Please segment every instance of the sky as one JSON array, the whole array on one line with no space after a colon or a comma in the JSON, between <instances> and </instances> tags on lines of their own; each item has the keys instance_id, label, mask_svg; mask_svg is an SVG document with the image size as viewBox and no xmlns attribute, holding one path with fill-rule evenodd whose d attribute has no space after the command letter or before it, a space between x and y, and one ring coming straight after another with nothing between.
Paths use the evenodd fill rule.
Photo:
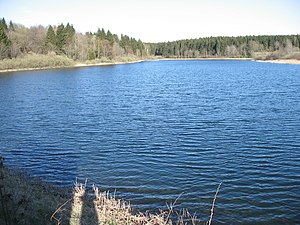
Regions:
<instances>
[{"instance_id":1,"label":"sky","mask_svg":"<svg viewBox=\"0 0 300 225\"><path fill-rule=\"evenodd\" d=\"M300 34L300 0L182 0L86 0L82 1L76 0L0 0L0 17L4 17L7 21L11 21L22 24L28 27L38 25L47 26L70 22L78 32L86 33L87 31L96 32L98 28L108 29L113 33L120 35L122 33L141 40L145 42L156 42L215 36L267 35L284 34Z\"/></svg>"}]
</instances>

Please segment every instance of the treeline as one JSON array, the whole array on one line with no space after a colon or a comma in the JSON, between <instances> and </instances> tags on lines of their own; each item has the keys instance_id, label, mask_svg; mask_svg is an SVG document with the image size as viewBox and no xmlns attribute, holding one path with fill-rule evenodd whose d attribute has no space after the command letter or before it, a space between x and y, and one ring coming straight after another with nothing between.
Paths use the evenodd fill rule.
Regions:
<instances>
[{"instance_id":1,"label":"treeline","mask_svg":"<svg viewBox=\"0 0 300 225\"><path fill-rule=\"evenodd\" d=\"M66 56L71 59L78 61L92 60L104 58L110 60L111 60L117 57L128 56L135 56L139 57L147 55L142 40L137 40L126 35L121 35L121 38L117 35L99 28L97 32L94 33L90 32L83 34L75 31L74 27L68 23L67 25L61 24L58 26L51 26L45 27L40 25L28 28L22 25L14 23L11 21L7 24L4 18L0 22L0 59L9 59L22 57L28 53L57 55Z\"/></svg>"},{"instance_id":2,"label":"treeline","mask_svg":"<svg viewBox=\"0 0 300 225\"><path fill-rule=\"evenodd\" d=\"M231 37L213 37L194 39L182 40L170 42L154 43L144 43L140 40L137 40L126 35L119 36L103 29L98 29L96 33L88 32L84 34L77 32L71 24L61 24L57 26L50 26L46 27L40 26L36 26L28 28L22 25L11 22L7 23L4 18L0 22L0 59L13 59L23 57L29 53L64 56L75 61L97 60L108 61L116 59L119 57L125 57L131 58L128 56L140 57L152 55L173 58L195 58L218 57L232 57L234 58L243 57L274 59L279 58L296 58L300 59L300 35L251 36Z\"/></svg>"},{"instance_id":3,"label":"treeline","mask_svg":"<svg viewBox=\"0 0 300 225\"><path fill-rule=\"evenodd\" d=\"M195 39L183 40L168 42L149 44L150 54L166 57L187 58L210 57L242 57L244 58L249 57L270 56L268 53L272 53L274 57L278 56L279 57L299 51L300 41L300 35L278 35L274 36L252 36L230 37L212 37Z\"/></svg>"}]
</instances>

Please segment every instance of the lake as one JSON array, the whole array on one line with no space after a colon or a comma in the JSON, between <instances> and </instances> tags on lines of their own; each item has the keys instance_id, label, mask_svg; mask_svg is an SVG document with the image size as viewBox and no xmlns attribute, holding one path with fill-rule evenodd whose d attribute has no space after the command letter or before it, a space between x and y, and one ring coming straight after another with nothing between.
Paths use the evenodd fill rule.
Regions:
<instances>
[{"instance_id":1,"label":"lake","mask_svg":"<svg viewBox=\"0 0 300 225\"><path fill-rule=\"evenodd\" d=\"M300 65L289 65L265 63L250 61L198 61L194 60L180 61L154 61L123 65L35 71L1 74L0 79L0 150L8 165L19 168L33 175L60 186L72 186L77 176L82 182L88 177L88 185L96 184L103 190L117 190L117 196L130 201L135 209L158 212L157 208L166 209L166 203L172 202L181 194L175 209L188 208L191 213L196 213L201 220L208 220L212 201L218 184L223 181L216 203L214 215L214 224L295 224L300 222Z\"/></svg>"}]
</instances>

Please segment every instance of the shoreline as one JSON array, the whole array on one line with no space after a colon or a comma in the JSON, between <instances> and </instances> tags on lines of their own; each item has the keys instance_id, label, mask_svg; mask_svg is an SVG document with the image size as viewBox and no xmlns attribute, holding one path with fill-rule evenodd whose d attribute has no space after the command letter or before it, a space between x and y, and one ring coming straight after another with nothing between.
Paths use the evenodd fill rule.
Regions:
<instances>
[{"instance_id":1,"label":"shoreline","mask_svg":"<svg viewBox=\"0 0 300 225\"><path fill-rule=\"evenodd\" d=\"M48 67L27 68L8 69L4 70L0 70L0 74L3 73L30 71L45 70L60 69L68 69L85 67L102 66L110 66L128 64L138 63L142 62L151 61L173 61L180 60L184 61L191 60L203 60L201 61L210 60L254 60L251 58L226 58L222 57L216 58L162 58L159 57L155 58L149 58L125 62L120 61L114 62L107 62L93 63L75 62L75 64L70 66L66 66Z\"/></svg>"},{"instance_id":2,"label":"shoreline","mask_svg":"<svg viewBox=\"0 0 300 225\"><path fill-rule=\"evenodd\" d=\"M238 58L222 57L209 57L205 58L159 58L154 60L169 61L175 60L173 61L179 60L181 61L196 60L202 61L217 60L215 61L220 60L225 60L223 61L229 60L227 61L234 60L238 60L242 61L247 60L255 60L252 58Z\"/></svg>"},{"instance_id":3,"label":"shoreline","mask_svg":"<svg viewBox=\"0 0 300 225\"><path fill-rule=\"evenodd\" d=\"M231 58L221 57L213 58L209 57L211 58L153 58L137 60L125 62L111 62L91 63L92 64L78 62L73 65L69 66L46 67L30 68L24 68L12 69L0 70L0 73L21 72L24 71L49 70L56 69L68 69L85 67L102 66L110 66L128 64L138 63L142 62L151 61L186 61L193 60L206 61L213 60L218 61L216 60L232 61L236 60L240 61L253 60L257 62L269 63L286 64L291 64L296 65L300 64L300 60L294 59L288 59L266 60L257 60L253 58Z\"/></svg>"},{"instance_id":4,"label":"shoreline","mask_svg":"<svg viewBox=\"0 0 300 225\"><path fill-rule=\"evenodd\" d=\"M283 64L298 65L300 64L300 60L294 59L277 59L275 60L255 60L256 62L269 63Z\"/></svg>"},{"instance_id":5,"label":"shoreline","mask_svg":"<svg viewBox=\"0 0 300 225\"><path fill-rule=\"evenodd\" d=\"M91 63L93 64L85 63L78 63L73 66L70 66L70 68L78 68L83 67L100 66L108 66L115 65L130 64L143 62L148 61L150 60L146 59L144 60L137 60L125 62L112 62L96 63Z\"/></svg>"},{"instance_id":6,"label":"shoreline","mask_svg":"<svg viewBox=\"0 0 300 225\"><path fill-rule=\"evenodd\" d=\"M155 59L158 60L166 61L179 60L183 60L181 61L188 60L197 60L201 61L210 60L222 60L227 61L225 60L232 61L236 60L239 61L245 61L250 60L258 62L269 63L286 64L291 64L296 65L300 64L300 60L294 59L285 59L267 60L260 60L253 58L231 58L223 57L220 57L216 58L167 58Z\"/></svg>"},{"instance_id":7,"label":"shoreline","mask_svg":"<svg viewBox=\"0 0 300 225\"><path fill-rule=\"evenodd\" d=\"M4 70L0 70L0 73L20 72L25 71L31 71L42 70L61 69L68 69L85 67L100 66L109 66L127 64L138 63L146 61L148 61L147 59L145 60L138 60L126 62L112 62L94 63L91 64L87 63L80 63L80 62L73 64L75 65L67 66L48 67L26 68L10 69Z\"/></svg>"},{"instance_id":8,"label":"shoreline","mask_svg":"<svg viewBox=\"0 0 300 225\"><path fill-rule=\"evenodd\" d=\"M143 224L156 225L176 225L182 218L196 222L203 221L193 215L185 214L180 211L169 209L162 210L155 208L158 212L154 214L133 209L129 202L109 193L109 191L104 191L95 186L90 190L87 186L87 180L83 183L78 183L77 179L71 191L46 182L39 178L32 177L31 175L5 166L0 157L0 180L3 184L4 190L2 194L6 197L2 204L5 210L3 214L0 213L0 224L17 224L22 223L29 224L70 224L74 225L81 224L111 224L111 220L116 225L128 224L137 225ZM166 217L167 213L170 216Z\"/></svg>"}]
</instances>

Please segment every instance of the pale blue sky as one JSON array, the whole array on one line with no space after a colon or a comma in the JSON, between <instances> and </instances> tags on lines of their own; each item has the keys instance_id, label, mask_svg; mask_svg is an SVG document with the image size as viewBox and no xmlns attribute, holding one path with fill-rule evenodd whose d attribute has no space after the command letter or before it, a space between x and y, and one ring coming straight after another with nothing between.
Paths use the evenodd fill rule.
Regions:
<instances>
[{"instance_id":1,"label":"pale blue sky","mask_svg":"<svg viewBox=\"0 0 300 225\"><path fill-rule=\"evenodd\" d=\"M263 35L264 34L300 34L300 0L209 0L107 0L86 0L82 1L76 0L0 0L0 17L5 17L7 21L11 20L26 26L32 26L41 24L45 26L69 22L74 25L75 29L80 32L92 31L96 31L98 27L109 29L114 33L120 34L123 33L145 41L153 42L213 36Z\"/></svg>"}]
</instances>

